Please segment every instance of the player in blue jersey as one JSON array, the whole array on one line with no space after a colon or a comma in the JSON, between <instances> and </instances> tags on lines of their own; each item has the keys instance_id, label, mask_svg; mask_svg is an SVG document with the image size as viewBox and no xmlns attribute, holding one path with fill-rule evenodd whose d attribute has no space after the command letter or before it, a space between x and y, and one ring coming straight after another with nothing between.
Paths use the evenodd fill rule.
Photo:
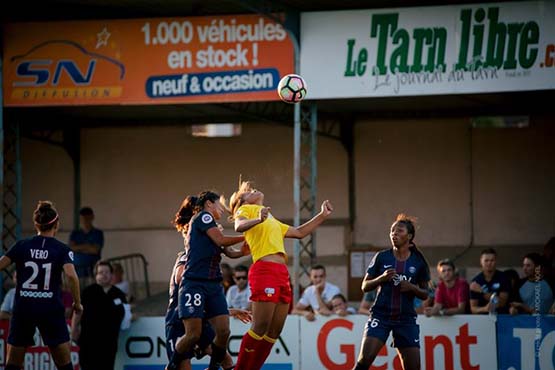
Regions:
<instances>
[{"instance_id":1,"label":"player in blue jersey","mask_svg":"<svg viewBox=\"0 0 555 370\"><path fill-rule=\"evenodd\" d=\"M219 195L210 191L204 191L195 199L189 196L183 203L174 222L177 228L184 233L186 248L183 263L183 272L179 287L177 315L184 325L185 335L178 339L174 346L174 351L166 369L179 369L180 364L189 356L202 337L204 323L207 319L215 332L215 336L211 346L212 355L209 366L210 370L219 369L226 354L227 342L230 334L229 323L229 314L222 284L222 276L220 266L222 252L231 257L238 257L243 255L242 251L230 250L230 246L244 241L244 236L224 236L216 221L220 219L224 212Z\"/></svg>"},{"instance_id":2,"label":"player in blue jersey","mask_svg":"<svg viewBox=\"0 0 555 370\"><path fill-rule=\"evenodd\" d=\"M33 237L16 242L5 255L0 258L0 271L15 262L18 279L17 283L13 314L10 323L10 330L8 338L8 354L6 370L21 370L23 366L26 347L33 346L35 331L37 327L44 342L49 348L57 368L61 370L73 370L70 355L69 334L64 314L65 309L61 298L62 270L66 275L73 298L73 309L75 313L81 313L82 309L79 290L79 282L73 263L73 253L68 246L54 238L59 226L59 216L51 202L41 200L33 214L33 219L37 235Z\"/></svg>"},{"instance_id":3,"label":"player in blue jersey","mask_svg":"<svg viewBox=\"0 0 555 370\"><path fill-rule=\"evenodd\" d=\"M413 241L415 236L414 220L401 213L391 227L390 234L392 248L377 253L367 269L367 273L362 284L363 293L379 288L375 303L370 310L370 316L364 330L361 348L357 362L353 370L368 370L392 331L394 344L397 349L401 359L404 370L417 370L421 369L420 358L420 348L419 327L416 323L416 313L414 309L414 297L424 300L429 296L427 287L430 279L430 273L428 263Z\"/></svg>"}]
</instances>

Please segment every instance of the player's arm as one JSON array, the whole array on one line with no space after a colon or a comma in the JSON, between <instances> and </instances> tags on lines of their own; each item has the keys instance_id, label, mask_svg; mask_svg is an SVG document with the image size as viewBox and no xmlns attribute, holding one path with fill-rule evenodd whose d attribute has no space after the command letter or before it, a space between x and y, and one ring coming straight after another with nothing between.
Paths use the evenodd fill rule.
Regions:
<instances>
[{"instance_id":1,"label":"player's arm","mask_svg":"<svg viewBox=\"0 0 555 370\"><path fill-rule=\"evenodd\" d=\"M83 308L81 304L80 288L79 283L79 279L76 272L73 263L67 263L63 265L63 269L66 276L73 300L73 309L77 315L82 312Z\"/></svg>"},{"instance_id":2,"label":"player's arm","mask_svg":"<svg viewBox=\"0 0 555 370\"><path fill-rule=\"evenodd\" d=\"M244 236L226 236L222 233L218 227L212 227L205 232L215 244L221 246L225 247L233 245L244 241Z\"/></svg>"},{"instance_id":3,"label":"player's arm","mask_svg":"<svg viewBox=\"0 0 555 370\"><path fill-rule=\"evenodd\" d=\"M478 301L478 299L472 299L470 300L471 312L473 314L478 314L485 313L489 312L489 303L483 306L479 306Z\"/></svg>"},{"instance_id":4,"label":"player's arm","mask_svg":"<svg viewBox=\"0 0 555 370\"><path fill-rule=\"evenodd\" d=\"M237 217L234 222L234 228L236 232L244 232L259 224L263 222L267 219L270 209L269 207L264 207L260 209L258 218L248 219L244 217Z\"/></svg>"},{"instance_id":5,"label":"player's arm","mask_svg":"<svg viewBox=\"0 0 555 370\"><path fill-rule=\"evenodd\" d=\"M10 265L11 265L12 261L8 256L5 255L0 258L0 271L5 269L6 268Z\"/></svg>"},{"instance_id":6,"label":"player's arm","mask_svg":"<svg viewBox=\"0 0 555 370\"><path fill-rule=\"evenodd\" d=\"M232 247L233 246L228 246L223 248L223 252L227 257L232 258L238 258L249 255L250 253L250 249L245 241L242 245L240 250L238 250Z\"/></svg>"},{"instance_id":7,"label":"player's arm","mask_svg":"<svg viewBox=\"0 0 555 370\"><path fill-rule=\"evenodd\" d=\"M292 238L301 239L312 233L319 225L323 223L326 218L333 212L333 207L329 200L325 200L321 206L321 210L317 215L307 222L297 227L289 227L285 235L286 238Z\"/></svg>"},{"instance_id":8,"label":"player's arm","mask_svg":"<svg viewBox=\"0 0 555 370\"><path fill-rule=\"evenodd\" d=\"M362 283L361 288L364 293L369 292L375 290L379 286L383 284L391 281L396 274L396 270L391 268L386 270L381 274L377 278L372 276L367 273Z\"/></svg>"}]
</instances>

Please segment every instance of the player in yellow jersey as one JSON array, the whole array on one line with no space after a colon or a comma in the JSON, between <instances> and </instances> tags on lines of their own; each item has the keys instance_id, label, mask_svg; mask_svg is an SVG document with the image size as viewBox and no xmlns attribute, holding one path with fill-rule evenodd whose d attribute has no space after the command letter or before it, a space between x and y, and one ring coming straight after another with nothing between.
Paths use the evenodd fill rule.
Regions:
<instances>
[{"instance_id":1,"label":"player in yellow jersey","mask_svg":"<svg viewBox=\"0 0 555 370\"><path fill-rule=\"evenodd\" d=\"M301 226L293 227L282 223L273 217L269 208L263 205L264 194L253 187L251 182L247 181L241 183L237 192L233 194L230 200L230 208L236 231L244 233L245 239L250 248L254 264L249 271L249 282L251 289L251 296L253 317L251 328L243 337L235 370L257 370L261 368L269 354L273 345L281 333L288 314L289 306L292 299L292 294L288 271L286 263L287 258L284 246L284 238L294 238L301 239L313 232L333 211L331 203L327 200L322 203L320 213Z\"/></svg>"}]
</instances>

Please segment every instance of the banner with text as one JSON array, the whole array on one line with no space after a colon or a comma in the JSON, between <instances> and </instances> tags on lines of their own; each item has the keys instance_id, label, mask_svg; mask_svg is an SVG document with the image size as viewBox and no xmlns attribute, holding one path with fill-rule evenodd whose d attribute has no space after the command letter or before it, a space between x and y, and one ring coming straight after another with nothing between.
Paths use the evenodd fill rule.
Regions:
<instances>
[{"instance_id":1,"label":"banner with text","mask_svg":"<svg viewBox=\"0 0 555 370\"><path fill-rule=\"evenodd\" d=\"M400 96L500 92L509 91L555 89L555 2L540 2L522 2L410 8L303 13L301 17L301 73L310 87L307 97L311 99Z\"/></svg>"},{"instance_id":2,"label":"banner with text","mask_svg":"<svg viewBox=\"0 0 555 370\"><path fill-rule=\"evenodd\" d=\"M510 369L515 370L555 370L555 316L539 316L519 315L517 316L499 316L497 325L499 369L504 370Z\"/></svg>"},{"instance_id":3,"label":"banner with text","mask_svg":"<svg viewBox=\"0 0 555 370\"><path fill-rule=\"evenodd\" d=\"M147 104L192 103L279 100L275 90L281 76L294 71L293 44L282 25L262 16L254 15L154 19L58 22L54 23L21 23L5 25L3 66L4 80L4 106Z\"/></svg>"}]
</instances>

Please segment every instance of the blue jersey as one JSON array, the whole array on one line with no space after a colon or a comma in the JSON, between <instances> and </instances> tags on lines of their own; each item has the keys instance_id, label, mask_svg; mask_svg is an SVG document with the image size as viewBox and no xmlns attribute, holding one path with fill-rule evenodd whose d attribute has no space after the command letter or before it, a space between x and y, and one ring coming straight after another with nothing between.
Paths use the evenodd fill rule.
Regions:
<instances>
[{"instance_id":1,"label":"blue jersey","mask_svg":"<svg viewBox=\"0 0 555 370\"><path fill-rule=\"evenodd\" d=\"M189 227L188 238L189 247L186 253L185 271L183 277L188 280L201 280L222 281L222 276L220 266L222 250L220 246L216 245L208 235L207 231L217 225L213 217L210 213L204 211L194 216Z\"/></svg>"},{"instance_id":2,"label":"blue jersey","mask_svg":"<svg viewBox=\"0 0 555 370\"><path fill-rule=\"evenodd\" d=\"M67 245L52 237L36 236L16 242L6 254L16 266L17 278L16 294L14 305L14 310L21 309L40 311L50 307L63 307L61 295L61 280L64 265L73 261L73 253Z\"/></svg>"},{"instance_id":3,"label":"blue jersey","mask_svg":"<svg viewBox=\"0 0 555 370\"><path fill-rule=\"evenodd\" d=\"M181 323L178 312L179 285L176 274L178 267L184 265L186 261L186 253L182 251L183 252L179 252L173 268L169 286L169 301L166 316L166 325Z\"/></svg>"},{"instance_id":4,"label":"blue jersey","mask_svg":"<svg viewBox=\"0 0 555 370\"><path fill-rule=\"evenodd\" d=\"M430 279L426 261L417 254L411 251L409 258L403 262L396 259L393 253L393 249L388 249L377 253L367 269L367 273L372 279L378 277L386 270L393 268L398 272L391 281L379 286L376 300L370 311L373 317L377 317L388 320L395 321L416 321L416 313L414 307L414 295L409 293L401 293L399 284L403 280L407 280L411 283L417 285L427 283Z\"/></svg>"}]
</instances>

